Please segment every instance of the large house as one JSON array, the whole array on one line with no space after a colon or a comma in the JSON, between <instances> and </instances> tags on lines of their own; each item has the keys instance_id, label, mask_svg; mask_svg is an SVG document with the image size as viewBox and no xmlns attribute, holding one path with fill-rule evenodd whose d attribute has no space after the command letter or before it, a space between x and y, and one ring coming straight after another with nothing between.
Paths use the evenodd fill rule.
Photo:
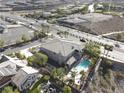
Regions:
<instances>
[{"instance_id":1,"label":"large house","mask_svg":"<svg viewBox=\"0 0 124 93\"><path fill-rule=\"evenodd\" d=\"M2 67L4 68L0 68L0 88L1 88L10 83L11 81L11 77L13 77L17 72L11 68L7 67Z\"/></svg>"},{"instance_id":2,"label":"large house","mask_svg":"<svg viewBox=\"0 0 124 93\"><path fill-rule=\"evenodd\" d=\"M1 88L10 83L14 83L19 89L21 91L22 91L28 88L34 83L36 79L38 74L38 70L33 69L32 67L28 67L25 61L20 60L16 58L12 58L8 56L4 55L0 55L0 88Z\"/></svg>"},{"instance_id":3,"label":"large house","mask_svg":"<svg viewBox=\"0 0 124 93\"><path fill-rule=\"evenodd\" d=\"M10 83L11 82L11 78L17 73L16 68L16 64L13 63L9 60L3 55L1 55L0 58L0 88L1 88Z\"/></svg>"},{"instance_id":4,"label":"large house","mask_svg":"<svg viewBox=\"0 0 124 93\"><path fill-rule=\"evenodd\" d=\"M81 51L83 47L80 42L76 42L63 39L59 40L61 39L54 39L49 41L48 41L41 45L40 51L46 54L49 58L50 59L54 60L56 62L60 65L71 64L76 61L80 59L80 51Z\"/></svg>"},{"instance_id":5,"label":"large house","mask_svg":"<svg viewBox=\"0 0 124 93\"><path fill-rule=\"evenodd\" d=\"M38 70L36 70L31 67L23 67L25 68L21 68L16 75L12 78L12 82L18 87L20 91L22 91L32 86L36 79L37 79L38 75Z\"/></svg>"}]
</instances>

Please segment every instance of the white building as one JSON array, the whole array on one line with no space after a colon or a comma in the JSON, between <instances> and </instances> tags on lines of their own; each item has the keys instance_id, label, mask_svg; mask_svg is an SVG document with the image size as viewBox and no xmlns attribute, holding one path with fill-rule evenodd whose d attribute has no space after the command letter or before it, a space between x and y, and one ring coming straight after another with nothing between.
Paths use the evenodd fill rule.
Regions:
<instances>
[{"instance_id":1,"label":"white building","mask_svg":"<svg viewBox=\"0 0 124 93\"><path fill-rule=\"evenodd\" d=\"M25 68L21 68L16 75L12 78L12 82L18 87L20 91L22 91L28 88L30 88L37 78L38 74L38 70L36 70L31 67L23 67Z\"/></svg>"}]
</instances>

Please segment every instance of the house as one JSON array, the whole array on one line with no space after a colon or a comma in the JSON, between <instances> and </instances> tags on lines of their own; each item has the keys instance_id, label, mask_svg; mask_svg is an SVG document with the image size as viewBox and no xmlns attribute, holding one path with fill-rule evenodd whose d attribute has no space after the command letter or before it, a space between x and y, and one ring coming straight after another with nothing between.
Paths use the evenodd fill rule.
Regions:
<instances>
[{"instance_id":1,"label":"house","mask_svg":"<svg viewBox=\"0 0 124 93\"><path fill-rule=\"evenodd\" d=\"M15 64L11 62L10 63L10 59L9 61L5 56L0 56L0 63L1 61L0 66L0 88L1 88L10 83L11 82L11 78L17 73L16 68L16 64Z\"/></svg>"},{"instance_id":2,"label":"house","mask_svg":"<svg viewBox=\"0 0 124 93\"><path fill-rule=\"evenodd\" d=\"M12 78L12 82L17 86L20 91L22 91L28 88L30 88L37 78L38 76L38 71L34 69L31 67L23 67L25 68L21 68L16 75Z\"/></svg>"},{"instance_id":3,"label":"house","mask_svg":"<svg viewBox=\"0 0 124 93\"><path fill-rule=\"evenodd\" d=\"M11 82L11 78L17 73L14 69L7 67L2 67L4 68L0 68L0 88L1 88L10 83Z\"/></svg>"},{"instance_id":4,"label":"house","mask_svg":"<svg viewBox=\"0 0 124 93\"><path fill-rule=\"evenodd\" d=\"M23 63L23 61L16 58L12 58L8 56L2 54L1 56L0 54L0 88L1 88L6 85L10 83L10 82L15 84L19 89L21 91L22 91L28 88L34 83L37 78L38 74L38 71L34 69L31 67L26 66L27 64L26 65L24 61Z\"/></svg>"},{"instance_id":5,"label":"house","mask_svg":"<svg viewBox=\"0 0 124 93\"><path fill-rule=\"evenodd\" d=\"M40 48L40 51L46 54L49 58L50 59L54 60L56 62L60 65L64 65L63 64L65 65L68 64L70 65L77 60L81 59L80 58L80 52L82 49L83 48L80 42L75 42L70 40L60 39L52 39L54 40L50 40L42 44ZM79 51L76 51L77 50Z\"/></svg>"},{"instance_id":6,"label":"house","mask_svg":"<svg viewBox=\"0 0 124 93\"><path fill-rule=\"evenodd\" d=\"M26 66L28 63L24 60L20 60L17 58L12 58L6 55L1 54L0 57L1 60L0 61L1 64L4 64L5 62L12 65L12 64L16 65L16 68L14 69L19 69Z\"/></svg>"}]
</instances>

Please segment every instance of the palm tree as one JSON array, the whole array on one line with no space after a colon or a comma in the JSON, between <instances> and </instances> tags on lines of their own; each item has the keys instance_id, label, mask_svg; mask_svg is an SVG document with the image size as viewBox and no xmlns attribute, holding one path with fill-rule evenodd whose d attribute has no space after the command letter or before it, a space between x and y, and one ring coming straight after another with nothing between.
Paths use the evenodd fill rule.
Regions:
<instances>
[{"instance_id":1,"label":"palm tree","mask_svg":"<svg viewBox=\"0 0 124 93\"><path fill-rule=\"evenodd\" d=\"M65 74L65 69L63 68L54 68L51 73L51 75L53 78L57 78L63 80L63 76L65 75L64 72Z\"/></svg>"},{"instance_id":2,"label":"palm tree","mask_svg":"<svg viewBox=\"0 0 124 93\"><path fill-rule=\"evenodd\" d=\"M80 73L82 75L82 79L85 78L85 73L83 69Z\"/></svg>"},{"instance_id":3,"label":"palm tree","mask_svg":"<svg viewBox=\"0 0 124 93\"><path fill-rule=\"evenodd\" d=\"M107 50L107 53L105 54L106 56L107 57L109 53L109 51L113 51L113 46L107 45L106 46L105 44L104 49Z\"/></svg>"}]
</instances>

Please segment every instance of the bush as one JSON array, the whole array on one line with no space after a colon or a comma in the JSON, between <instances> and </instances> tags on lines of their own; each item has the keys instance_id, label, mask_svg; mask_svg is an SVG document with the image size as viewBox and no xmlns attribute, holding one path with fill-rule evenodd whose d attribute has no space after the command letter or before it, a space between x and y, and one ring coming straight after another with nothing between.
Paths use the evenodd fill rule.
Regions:
<instances>
[{"instance_id":1,"label":"bush","mask_svg":"<svg viewBox=\"0 0 124 93\"><path fill-rule=\"evenodd\" d=\"M72 93L71 88L68 86L64 86L63 90L64 92L65 93Z\"/></svg>"},{"instance_id":2,"label":"bush","mask_svg":"<svg viewBox=\"0 0 124 93\"><path fill-rule=\"evenodd\" d=\"M45 65L48 60L48 57L44 54L40 53L36 53L32 56L27 58L28 61L30 65L37 64L37 65L41 66Z\"/></svg>"},{"instance_id":3,"label":"bush","mask_svg":"<svg viewBox=\"0 0 124 93\"><path fill-rule=\"evenodd\" d=\"M4 87L2 91L0 93L20 93L17 89L13 89L13 87L9 86L5 86L7 87Z\"/></svg>"},{"instance_id":4,"label":"bush","mask_svg":"<svg viewBox=\"0 0 124 93\"><path fill-rule=\"evenodd\" d=\"M26 57L19 52L16 52L15 54L17 58L21 59L22 60L26 58Z\"/></svg>"}]
</instances>

